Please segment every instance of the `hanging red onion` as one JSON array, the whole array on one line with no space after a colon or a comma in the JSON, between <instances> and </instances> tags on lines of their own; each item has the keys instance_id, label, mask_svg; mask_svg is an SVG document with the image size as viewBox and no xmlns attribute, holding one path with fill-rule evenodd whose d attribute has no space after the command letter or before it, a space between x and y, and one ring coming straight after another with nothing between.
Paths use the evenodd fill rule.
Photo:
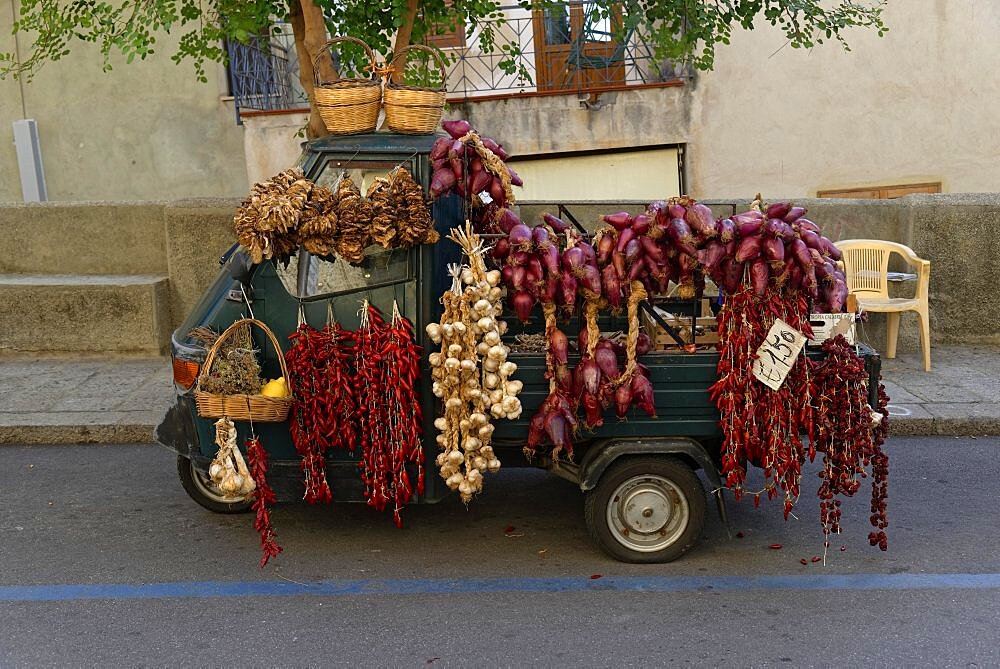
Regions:
<instances>
[{"instance_id":1,"label":"hanging red onion","mask_svg":"<svg viewBox=\"0 0 1000 669\"><path fill-rule=\"evenodd\" d=\"M579 386L585 392L596 396L599 389L601 377L601 370L596 361L590 357L583 357L577 365L575 375L580 379Z\"/></svg>"},{"instance_id":2,"label":"hanging red onion","mask_svg":"<svg viewBox=\"0 0 1000 669\"><path fill-rule=\"evenodd\" d=\"M568 313L572 313L575 307L577 292L577 280L572 273L564 270L560 279L560 286L563 305Z\"/></svg>"},{"instance_id":3,"label":"hanging red onion","mask_svg":"<svg viewBox=\"0 0 1000 669\"><path fill-rule=\"evenodd\" d=\"M728 218L720 219L716 224L716 230L719 241L726 243L732 240L736 233L736 228L734 222Z\"/></svg>"},{"instance_id":4,"label":"hanging red onion","mask_svg":"<svg viewBox=\"0 0 1000 669\"><path fill-rule=\"evenodd\" d=\"M553 303L556 301L560 286L559 273L553 273L555 274L550 274L545 278L544 287L539 291L538 300L544 303Z\"/></svg>"},{"instance_id":5,"label":"hanging red onion","mask_svg":"<svg viewBox=\"0 0 1000 669\"><path fill-rule=\"evenodd\" d=\"M512 249L512 251L508 258L507 263L513 266L526 266L531 255L527 252L522 250L516 250Z\"/></svg>"},{"instance_id":6,"label":"hanging red onion","mask_svg":"<svg viewBox=\"0 0 1000 669\"><path fill-rule=\"evenodd\" d=\"M640 356L650 352L652 349L652 342L649 336L644 332L639 332L636 343L636 355Z\"/></svg>"},{"instance_id":7,"label":"hanging red onion","mask_svg":"<svg viewBox=\"0 0 1000 669\"><path fill-rule=\"evenodd\" d=\"M522 323L526 323L529 319L535 300L526 290L517 290L514 294L511 299L512 306L518 318Z\"/></svg>"},{"instance_id":8,"label":"hanging red onion","mask_svg":"<svg viewBox=\"0 0 1000 669\"><path fill-rule=\"evenodd\" d=\"M634 231L630 227L626 227L619 232L615 250L619 253L624 253L628 243L634 239L635 235Z\"/></svg>"},{"instance_id":9,"label":"hanging red onion","mask_svg":"<svg viewBox=\"0 0 1000 669\"><path fill-rule=\"evenodd\" d=\"M787 250L791 252L804 271L812 266L812 261L809 249L805 242L800 239L796 239L792 241Z\"/></svg>"},{"instance_id":10,"label":"hanging red onion","mask_svg":"<svg viewBox=\"0 0 1000 669\"><path fill-rule=\"evenodd\" d=\"M623 211L612 214L604 215L602 218L605 222L613 226L616 230L620 231L630 226L632 218L628 212Z\"/></svg>"},{"instance_id":11,"label":"hanging red onion","mask_svg":"<svg viewBox=\"0 0 1000 669\"><path fill-rule=\"evenodd\" d=\"M738 262L745 262L754 259L760 255L761 247L761 237L756 235L745 237L741 240L734 258Z\"/></svg>"},{"instance_id":12,"label":"hanging red onion","mask_svg":"<svg viewBox=\"0 0 1000 669\"><path fill-rule=\"evenodd\" d=\"M447 192L454 187L456 180L455 175L450 167L437 170L433 172L429 191L430 197L435 198Z\"/></svg>"},{"instance_id":13,"label":"hanging red onion","mask_svg":"<svg viewBox=\"0 0 1000 669\"><path fill-rule=\"evenodd\" d=\"M636 235L644 235L648 233L650 228L650 218L644 214L639 214L634 217L630 227Z\"/></svg>"},{"instance_id":14,"label":"hanging red onion","mask_svg":"<svg viewBox=\"0 0 1000 669\"><path fill-rule=\"evenodd\" d=\"M517 186L523 186L523 180L519 176L513 169L508 166L505 166L510 176L512 185Z\"/></svg>"},{"instance_id":15,"label":"hanging red onion","mask_svg":"<svg viewBox=\"0 0 1000 669\"><path fill-rule=\"evenodd\" d=\"M569 433L564 416L560 413L548 413L544 420L544 427L547 434L555 447L554 454L560 451L571 451L571 444L569 440Z\"/></svg>"},{"instance_id":16,"label":"hanging red onion","mask_svg":"<svg viewBox=\"0 0 1000 669\"><path fill-rule=\"evenodd\" d=\"M631 383L624 383L616 388L614 399L615 400L616 414L619 419L624 419L632 405Z\"/></svg>"},{"instance_id":17,"label":"hanging red onion","mask_svg":"<svg viewBox=\"0 0 1000 669\"><path fill-rule=\"evenodd\" d=\"M528 251L532 250L532 230L526 225L521 223L516 225L510 230L508 238L512 248L517 250Z\"/></svg>"},{"instance_id":18,"label":"hanging red onion","mask_svg":"<svg viewBox=\"0 0 1000 669\"><path fill-rule=\"evenodd\" d=\"M613 267L615 268L620 280L624 280L627 274L624 254L616 250L612 254L611 258Z\"/></svg>"},{"instance_id":19,"label":"hanging red onion","mask_svg":"<svg viewBox=\"0 0 1000 669\"><path fill-rule=\"evenodd\" d=\"M799 229L800 230L808 230L815 233L820 234L820 229L816 224L810 220L804 218L800 218L795 222Z\"/></svg>"},{"instance_id":20,"label":"hanging red onion","mask_svg":"<svg viewBox=\"0 0 1000 669\"><path fill-rule=\"evenodd\" d=\"M610 307L614 310L620 310L623 298L621 291L620 279L613 265L607 264L601 274L601 279L603 291L603 295L607 300Z\"/></svg>"},{"instance_id":21,"label":"hanging red onion","mask_svg":"<svg viewBox=\"0 0 1000 669\"><path fill-rule=\"evenodd\" d=\"M435 140L432 146L429 156L430 160L438 160L446 157L450 148L452 140L446 137L440 137Z\"/></svg>"},{"instance_id":22,"label":"hanging red onion","mask_svg":"<svg viewBox=\"0 0 1000 669\"><path fill-rule=\"evenodd\" d=\"M491 174L484 169L480 169L479 171L472 171L470 180L469 191L468 191L470 195L477 195L487 190L493 178Z\"/></svg>"},{"instance_id":23,"label":"hanging red onion","mask_svg":"<svg viewBox=\"0 0 1000 669\"><path fill-rule=\"evenodd\" d=\"M554 357L557 363L564 365L568 362L568 339L565 333L555 327L548 339L548 348Z\"/></svg>"},{"instance_id":24,"label":"hanging red onion","mask_svg":"<svg viewBox=\"0 0 1000 669\"><path fill-rule=\"evenodd\" d=\"M626 266L634 264L638 257L640 256L642 249L640 242L636 239L631 239L625 246L624 251Z\"/></svg>"},{"instance_id":25,"label":"hanging red onion","mask_svg":"<svg viewBox=\"0 0 1000 669\"><path fill-rule=\"evenodd\" d=\"M766 291L769 275L767 261L759 257L752 261L750 268L750 276L751 284L755 293L759 297L763 297Z\"/></svg>"},{"instance_id":26,"label":"hanging red onion","mask_svg":"<svg viewBox=\"0 0 1000 669\"><path fill-rule=\"evenodd\" d=\"M767 218L773 218L782 219L791 211L792 205L788 202L779 202L769 205L765 213Z\"/></svg>"},{"instance_id":27,"label":"hanging red onion","mask_svg":"<svg viewBox=\"0 0 1000 669\"><path fill-rule=\"evenodd\" d=\"M596 266L597 263L596 258L596 252L593 246L585 241L581 240L576 242L575 247L580 249L583 254L584 262Z\"/></svg>"},{"instance_id":28,"label":"hanging red onion","mask_svg":"<svg viewBox=\"0 0 1000 669\"><path fill-rule=\"evenodd\" d=\"M508 287L513 288L514 286L513 281L514 265L507 264L502 268L501 273L501 279L503 284Z\"/></svg>"},{"instance_id":29,"label":"hanging red onion","mask_svg":"<svg viewBox=\"0 0 1000 669\"><path fill-rule=\"evenodd\" d=\"M589 394L584 394L582 398L582 403L584 408L585 422L586 427L591 430L595 430L603 426L603 408L601 403L597 396Z\"/></svg>"},{"instance_id":30,"label":"hanging red onion","mask_svg":"<svg viewBox=\"0 0 1000 669\"><path fill-rule=\"evenodd\" d=\"M800 229L800 237L805 244L810 248L818 251L822 249L820 239L820 235L807 229Z\"/></svg>"},{"instance_id":31,"label":"hanging red onion","mask_svg":"<svg viewBox=\"0 0 1000 669\"><path fill-rule=\"evenodd\" d=\"M656 418L656 413L653 387L649 379L644 374L633 374L631 381L631 393L635 402L650 418Z\"/></svg>"},{"instance_id":32,"label":"hanging red onion","mask_svg":"<svg viewBox=\"0 0 1000 669\"><path fill-rule=\"evenodd\" d=\"M544 213L542 216L545 223L551 227L555 233L560 234L564 233L565 231L569 229L569 225L560 219L548 213Z\"/></svg>"},{"instance_id":33,"label":"hanging red onion","mask_svg":"<svg viewBox=\"0 0 1000 669\"><path fill-rule=\"evenodd\" d=\"M683 219L675 218L670 221L667 230L667 234L676 249L682 253L693 257L696 253L695 240L688 225Z\"/></svg>"},{"instance_id":34,"label":"hanging red onion","mask_svg":"<svg viewBox=\"0 0 1000 669\"><path fill-rule=\"evenodd\" d=\"M820 251L825 255L829 256L834 261L838 261L842 259L842 253L831 240L821 235L820 240L821 247Z\"/></svg>"},{"instance_id":35,"label":"hanging red onion","mask_svg":"<svg viewBox=\"0 0 1000 669\"><path fill-rule=\"evenodd\" d=\"M442 128L456 141L467 134L472 130L471 124L462 118L457 120L446 120L442 122Z\"/></svg>"},{"instance_id":36,"label":"hanging red onion","mask_svg":"<svg viewBox=\"0 0 1000 669\"><path fill-rule=\"evenodd\" d=\"M801 218L806 213L806 209L802 207L794 206L789 209L787 214L783 218L784 222L789 223L795 222Z\"/></svg>"},{"instance_id":37,"label":"hanging red onion","mask_svg":"<svg viewBox=\"0 0 1000 669\"><path fill-rule=\"evenodd\" d=\"M552 274L558 274L560 266L560 254L558 246L550 243L539 252L541 256L542 263L547 271Z\"/></svg>"},{"instance_id":38,"label":"hanging red onion","mask_svg":"<svg viewBox=\"0 0 1000 669\"><path fill-rule=\"evenodd\" d=\"M638 238L640 243L643 255L648 259L658 264L662 263L666 261L666 257L661 246L656 243L651 237L645 235Z\"/></svg>"},{"instance_id":39,"label":"hanging red onion","mask_svg":"<svg viewBox=\"0 0 1000 669\"><path fill-rule=\"evenodd\" d=\"M599 344L594 353L594 358L600 369L603 377L610 379L612 381L616 381L620 375L617 358L613 348L609 346L602 346Z\"/></svg>"},{"instance_id":40,"label":"hanging red onion","mask_svg":"<svg viewBox=\"0 0 1000 669\"><path fill-rule=\"evenodd\" d=\"M606 265L612 252L616 245L616 234L610 229L605 228L600 234L596 251L597 261L600 266Z\"/></svg>"},{"instance_id":41,"label":"hanging red onion","mask_svg":"<svg viewBox=\"0 0 1000 669\"><path fill-rule=\"evenodd\" d=\"M501 145L491 138L483 136L481 140L485 148L486 148L492 152L503 161L509 160L509 154L505 151Z\"/></svg>"},{"instance_id":42,"label":"hanging red onion","mask_svg":"<svg viewBox=\"0 0 1000 669\"><path fill-rule=\"evenodd\" d=\"M532 229L532 240L536 249L543 249L546 247L551 245L549 230L543 226L537 226Z\"/></svg>"},{"instance_id":43,"label":"hanging red onion","mask_svg":"<svg viewBox=\"0 0 1000 669\"><path fill-rule=\"evenodd\" d=\"M520 219L513 211L508 208L502 209L498 220L498 224L500 228L505 234L509 234L517 225L522 225L522 221Z\"/></svg>"},{"instance_id":44,"label":"hanging red onion","mask_svg":"<svg viewBox=\"0 0 1000 669\"><path fill-rule=\"evenodd\" d=\"M702 249L698 251L697 258L707 271L711 272L718 268L726 254L726 246L718 241L712 240Z\"/></svg>"},{"instance_id":45,"label":"hanging red onion","mask_svg":"<svg viewBox=\"0 0 1000 669\"><path fill-rule=\"evenodd\" d=\"M580 276L582 271L582 267L585 263L584 252L579 248L574 246L566 249L562 255L562 265L564 270L571 273L575 276Z\"/></svg>"},{"instance_id":46,"label":"hanging red onion","mask_svg":"<svg viewBox=\"0 0 1000 669\"><path fill-rule=\"evenodd\" d=\"M493 176L488 187L488 191L492 200L499 206L504 206L506 202L506 194L503 188L502 182L495 176Z\"/></svg>"},{"instance_id":47,"label":"hanging red onion","mask_svg":"<svg viewBox=\"0 0 1000 669\"><path fill-rule=\"evenodd\" d=\"M763 241L763 250L765 259L773 263L780 263L784 261L785 247L781 239L768 237Z\"/></svg>"},{"instance_id":48,"label":"hanging red onion","mask_svg":"<svg viewBox=\"0 0 1000 669\"><path fill-rule=\"evenodd\" d=\"M586 264L581 267L582 274L579 280L579 286L587 289L599 296L601 295L601 275L599 270L594 265Z\"/></svg>"},{"instance_id":49,"label":"hanging red onion","mask_svg":"<svg viewBox=\"0 0 1000 669\"><path fill-rule=\"evenodd\" d=\"M714 218L711 210L703 204L698 203L687 208L686 214L684 218L693 232L703 239L708 239L716 236L717 232Z\"/></svg>"},{"instance_id":50,"label":"hanging red onion","mask_svg":"<svg viewBox=\"0 0 1000 669\"><path fill-rule=\"evenodd\" d=\"M510 244L508 238L499 238L494 244L491 250L491 256L496 260L501 261L508 257L510 253Z\"/></svg>"},{"instance_id":51,"label":"hanging red onion","mask_svg":"<svg viewBox=\"0 0 1000 669\"><path fill-rule=\"evenodd\" d=\"M738 290L743 278L744 270L744 264L736 261L730 256L726 256L722 261L723 283L723 288L726 293L733 293Z\"/></svg>"},{"instance_id":52,"label":"hanging red onion","mask_svg":"<svg viewBox=\"0 0 1000 669\"><path fill-rule=\"evenodd\" d=\"M667 208L667 212L668 216L672 219L686 219L687 209L683 206L674 202L674 204L670 204Z\"/></svg>"},{"instance_id":53,"label":"hanging red onion","mask_svg":"<svg viewBox=\"0 0 1000 669\"><path fill-rule=\"evenodd\" d=\"M527 271L525 266L521 265L512 266L511 285L516 291L526 287Z\"/></svg>"}]
</instances>

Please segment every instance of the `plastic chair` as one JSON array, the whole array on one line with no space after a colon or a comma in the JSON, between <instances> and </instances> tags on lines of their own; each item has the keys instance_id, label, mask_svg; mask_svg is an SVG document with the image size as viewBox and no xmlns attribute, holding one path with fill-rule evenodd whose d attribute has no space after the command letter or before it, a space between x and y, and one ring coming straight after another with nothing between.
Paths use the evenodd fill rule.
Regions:
<instances>
[{"instance_id":1,"label":"plastic chair","mask_svg":"<svg viewBox=\"0 0 1000 669\"><path fill-rule=\"evenodd\" d=\"M908 247L899 243L877 240L843 240L835 243L842 252L848 289L857 296L860 308L870 312L887 313L887 335L886 358L895 358L900 316L902 312L913 311L917 313L920 329L920 341L923 354L925 371L930 371L930 351L928 295L930 271L930 261L920 258ZM889 258L894 253L900 255L917 273L917 286L914 298L891 298L888 293L888 270Z\"/></svg>"}]
</instances>

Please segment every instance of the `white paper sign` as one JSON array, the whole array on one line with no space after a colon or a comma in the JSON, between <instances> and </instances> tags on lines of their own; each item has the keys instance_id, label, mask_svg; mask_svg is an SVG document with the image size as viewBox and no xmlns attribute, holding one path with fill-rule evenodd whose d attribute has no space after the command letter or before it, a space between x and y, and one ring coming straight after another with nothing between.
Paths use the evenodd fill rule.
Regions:
<instances>
[{"instance_id":1,"label":"white paper sign","mask_svg":"<svg viewBox=\"0 0 1000 669\"><path fill-rule=\"evenodd\" d=\"M779 390L806 341L806 337L780 319L776 319L763 342L757 350L752 370L757 379L774 390Z\"/></svg>"}]
</instances>

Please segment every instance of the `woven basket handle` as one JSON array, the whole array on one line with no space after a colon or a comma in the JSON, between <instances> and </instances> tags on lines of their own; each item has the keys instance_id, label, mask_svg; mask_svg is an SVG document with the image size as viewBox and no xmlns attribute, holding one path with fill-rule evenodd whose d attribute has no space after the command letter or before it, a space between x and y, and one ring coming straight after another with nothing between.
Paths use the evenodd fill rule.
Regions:
<instances>
[{"instance_id":1,"label":"woven basket handle","mask_svg":"<svg viewBox=\"0 0 1000 669\"><path fill-rule=\"evenodd\" d=\"M412 50L422 50L430 53L440 70L442 85L433 89L439 91L446 90L447 84L447 65L442 56L439 50L422 44L412 44L401 49L396 53L388 64L388 68L387 82L391 80L392 73L395 67L397 60Z\"/></svg>"},{"instance_id":2,"label":"woven basket handle","mask_svg":"<svg viewBox=\"0 0 1000 669\"><path fill-rule=\"evenodd\" d=\"M375 78L374 71L377 65L374 52L366 43L359 39L348 36L337 37L327 40L313 57L313 76L315 85L321 85L318 76L318 66L319 60L324 54L330 56L332 62L333 58L330 52L330 47L335 44L343 42L347 42L359 45L364 49L367 55L373 71L372 78ZM335 81L340 81L341 77L335 66L334 68L337 78ZM355 79L359 81L366 81L359 79Z\"/></svg>"},{"instance_id":3,"label":"woven basket handle","mask_svg":"<svg viewBox=\"0 0 1000 669\"><path fill-rule=\"evenodd\" d=\"M283 377L288 381L288 371L279 342L271 330L262 322L256 319L247 318L236 321L226 328L209 349L198 377L198 387L205 377L207 377L223 342L229 338L242 326L248 324L257 326L267 335L273 346L278 358Z\"/></svg>"}]
</instances>

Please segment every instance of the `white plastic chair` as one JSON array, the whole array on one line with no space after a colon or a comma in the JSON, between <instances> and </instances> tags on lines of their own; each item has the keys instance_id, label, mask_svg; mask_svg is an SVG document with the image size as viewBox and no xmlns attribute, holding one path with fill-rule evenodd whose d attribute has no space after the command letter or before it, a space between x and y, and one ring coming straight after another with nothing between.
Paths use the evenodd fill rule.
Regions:
<instances>
[{"instance_id":1,"label":"white plastic chair","mask_svg":"<svg viewBox=\"0 0 1000 669\"><path fill-rule=\"evenodd\" d=\"M837 241L836 246L842 251L848 289L857 296L860 308L870 312L882 312L887 314L887 335L886 358L895 358L900 313L910 311L916 312L919 322L921 347L923 354L925 371L930 371L930 352L928 296L930 269L930 261L920 258L907 246L894 242L858 239ZM914 298L891 298L888 293L888 270L889 258L894 253L900 255L917 273L917 286Z\"/></svg>"}]
</instances>

